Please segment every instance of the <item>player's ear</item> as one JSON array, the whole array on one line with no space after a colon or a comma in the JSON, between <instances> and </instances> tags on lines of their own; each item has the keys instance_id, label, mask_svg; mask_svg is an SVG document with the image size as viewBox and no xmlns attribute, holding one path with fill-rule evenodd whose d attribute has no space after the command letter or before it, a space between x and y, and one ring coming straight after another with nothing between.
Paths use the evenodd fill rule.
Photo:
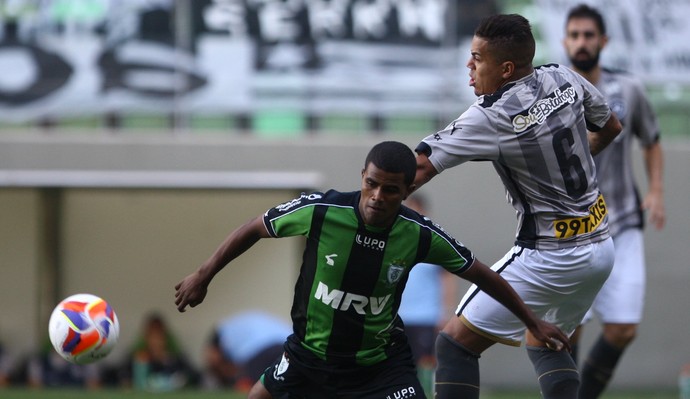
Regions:
<instances>
[{"instance_id":1,"label":"player's ear","mask_svg":"<svg viewBox=\"0 0 690 399\"><path fill-rule=\"evenodd\" d=\"M513 61L506 61L501 64L502 76L505 80L506 79L510 78L513 74L515 70L515 65Z\"/></svg>"},{"instance_id":2,"label":"player's ear","mask_svg":"<svg viewBox=\"0 0 690 399\"><path fill-rule=\"evenodd\" d=\"M606 35L602 35L600 41L600 50L604 48L605 48L608 43L608 36Z\"/></svg>"}]
</instances>

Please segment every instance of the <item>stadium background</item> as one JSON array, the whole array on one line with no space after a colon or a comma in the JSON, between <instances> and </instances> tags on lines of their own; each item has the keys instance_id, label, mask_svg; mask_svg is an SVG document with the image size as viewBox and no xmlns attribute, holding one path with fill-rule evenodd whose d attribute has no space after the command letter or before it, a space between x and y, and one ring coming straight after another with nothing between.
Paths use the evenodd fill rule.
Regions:
<instances>
[{"instance_id":1,"label":"stadium background","mask_svg":"<svg viewBox=\"0 0 690 399\"><path fill-rule=\"evenodd\" d=\"M560 44L564 14L573 1L397 1L393 0L328 2L314 1L129 1L92 1L3 2L0 44L0 172L0 339L17 357L31 352L44 341L48 315L59 298L75 292L93 292L111 301L123 324L121 343L108 361L118 361L132 342L143 316L151 310L162 311L196 363L200 361L201 347L215 321L247 307L265 309L287 318L293 283L299 263L299 239L261 242L214 281L205 304L180 316L173 306L173 285L199 265L233 227L306 189L357 189L364 155L371 145L385 139L400 140L414 147L421 138L441 127L469 105L474 97L466 86L466 45L478 18L494 11L522 13L532 21L539 43L536 63L563 62ZM613 384L614 389L675 389L680 366L690 363L687 260L690 231L690 135L687 130L690 106L690 29L681 17L690 11L687 1L599 1L588 1L603 8L611 29L612 43L608 64L635 72L644 79L661 122L666 163L667 228L661 232L647 231L648 299L639 337L626 355ZM443 175L423 189L431 201L432 214L486 262L497 260L511 244L516 223L499 182L489 164L471 164ZM483 355L482 380L489 387L535 388L533 372L523 350L497 347ZM591 342L595 328L588 328L585 340Z\"/></svg>"}]
</instances>

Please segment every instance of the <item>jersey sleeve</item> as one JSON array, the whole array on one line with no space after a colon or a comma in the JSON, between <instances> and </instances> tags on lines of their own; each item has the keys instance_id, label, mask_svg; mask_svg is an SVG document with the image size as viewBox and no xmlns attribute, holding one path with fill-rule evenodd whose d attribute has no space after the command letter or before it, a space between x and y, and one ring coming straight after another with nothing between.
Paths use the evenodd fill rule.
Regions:
<instances>
[{"instance_id":1,"label":"jersey sleeve","mask_svg":"<svg viewBox=\"0 0 690 399\"><path fill-rule=\"evenodd\" d=\"M431 239L429 251L423 262L439 265L448 271L454 274L459 275L468 269L473 264L475 257L473 253L459 241L449 234L442 227L430 221L427 226L431 231Z\"/></svg>"},{"instance_id":2,"label":"jersey sleeve","mask_svg":"<svg viewBox=\"0 0 690 399\"><path fill-rule=\"evenodd\" d=\"M264 224L268 232L271 236L276 238L303 235L307 235L310 229L313 212L315 205L318 204L323 197L322 193L315 192L310 194L303 194L299 197L287 202L278 205L266 211L263 217Z\"/></svg>"},{"instance_id":3,"label":"jersey sleeve","mask_svg":"<svg viewBox=\"0 0 690 399\"><path fill-rule=\"evenodd\" d=\"M659 140L660 134L655 114L651 105L647 98L643 84L639 80L634 80L630 83L634 94L633 122L632 131L639 139L642 146L648 146L653 144Z\"/></svg>"},{"instance_id":4,"label":"jersey sleeve","mask_svg":"<svg viewBox=\"0 0 690 399\"><path fill-rule=\"evenodd\" d=\"M458 165L468 161L489 160L497 160L499 153L498 136L494 131L494 123L486 114L484 110L475 104L444 129L423 139L417 147L415 152L426 154L438 173L444 170Z\"/></svg>"},{"instance_id":5,"label":"jersey sleeve","mask_svg":"<svg viewBox=\"0 0 690 399\"><path fill-rule=\"evenodd\" d=\"M596 87L580 75L568 69L573 80L579 83L583 90L583 102L585 114L585 120L589 131L595 132L601 130L611 116L611 110L605 97Z\"/></svg>"}]
</instances>

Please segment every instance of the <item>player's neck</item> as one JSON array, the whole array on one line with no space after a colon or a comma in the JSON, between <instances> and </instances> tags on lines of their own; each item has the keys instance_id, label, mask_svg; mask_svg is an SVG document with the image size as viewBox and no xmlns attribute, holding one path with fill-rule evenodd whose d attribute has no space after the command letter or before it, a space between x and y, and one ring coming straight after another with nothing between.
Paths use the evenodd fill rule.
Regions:
<instances>
[{"instance_id":1,"label":"player's neck","mask_svg":"<svg viewBox=\"0 0 690 399\"><path fill-rule=\"evenodd\" d=\"M533 73L534 69L532 65L528 65L520 68L516 68L514 74L510 77L506 83L509 83L523 78Z\"/></svg>"},{"instance_id":2,"label":"player's neck","mask_svg":"<svg viewBox=\"0 0 690 399\"><path fill-rule=\"evenodd\" d=\"M573 69L577 72L591 83L595 85L599 82L601 75L601 66L598 64L588 71L583 71L579 69L575 68Z\"/></svg>"}]
</instances>

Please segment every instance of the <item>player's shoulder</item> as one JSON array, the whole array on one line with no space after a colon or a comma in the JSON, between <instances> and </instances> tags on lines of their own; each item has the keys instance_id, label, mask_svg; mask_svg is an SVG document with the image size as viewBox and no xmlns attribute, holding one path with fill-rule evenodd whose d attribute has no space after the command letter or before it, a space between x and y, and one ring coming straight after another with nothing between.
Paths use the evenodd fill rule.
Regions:
<instances>
[{"instance_id":1,"label":"player's shoulder","mask_svg":"<svg viewBox=\"0 0 690 399\"><path fill-rule=\"evenodd\" d=\"M421 226L421 227L429 229L432 233L443 236L449 239L454 240L454 238L439 224L430 218L425 215L421 214L414 210L403 205L402 205L398 216L410 222Z\"/></svg>"},{"instance_id":2,"label":"player's shoulder","mask_svg":"<svg viewBox=\"0 0 690 399\"><path fill-rule=\"evenodd\" d=\"M611 81L620 83L620 84L633 86L639 89L644 89L644 85L641 79L632 73L628 71L623 69L619 69L608 67L602 67L602 79L605 81Z\"/></svg>"},{"instance_id":3,"label":"player's shoulder","mask_svg":"<svg viewBox=\"0 0 690 399\"><path fill-rule=\"evenodd\" d=\"M628 71L624 69L611 67L609 66L602 66L601 69L605 74L607 74L619 76L625 76L632 77L633 75Z\"/></svg>"},{"instance_id":4,"label":"player's shoulder","mask_svg":"<svg viewBox=\"0 0 690 399\"><path fill-rule=\"evenodd\" d=\"M400 208L399 215L402 218L411 222L419 224L427 224L429 220L427 217L412 209L408 207L403 204Z\"/></svg>"},{"instance_id":5,"label":"player's shoulder","mask_svg":"<svg viewBox=\"0 0 690 399\"><path fill-rule=\"evenodd\" d=\"M537 80L543 81L547 76L551 76L551 79L560 82L571 82L574 80L579 80L584 79L579 74L569 67L565 65L556 63L549 63L534 67Z\"/></svg>"},{"instance_id":6,"label":"player's shoulder","mask_svg":"<svg viewBox=\"0 0 690 399\"><path fill-rule=\"evenodd\" d=\"M544 64L536 66L533 68L537 71L556 71L563 70L563 68L568 68L558 63L546 63L548 64Z\"/></svg>"},{"instance_id":7,"label":"player's shoulder","mask_svg":"<svg viewBox=\"0 0 690 399\"><path fill-rule=\"evenodd\" d=\"M356 192L343 193L333 189L324 192L316 191L308 193L304 192L300 194L300 196L293 199L277 205L274 209L279 212L287 212L309 206L321 205L347 205L351 204Z\"/></svg>"}]
</instances>

